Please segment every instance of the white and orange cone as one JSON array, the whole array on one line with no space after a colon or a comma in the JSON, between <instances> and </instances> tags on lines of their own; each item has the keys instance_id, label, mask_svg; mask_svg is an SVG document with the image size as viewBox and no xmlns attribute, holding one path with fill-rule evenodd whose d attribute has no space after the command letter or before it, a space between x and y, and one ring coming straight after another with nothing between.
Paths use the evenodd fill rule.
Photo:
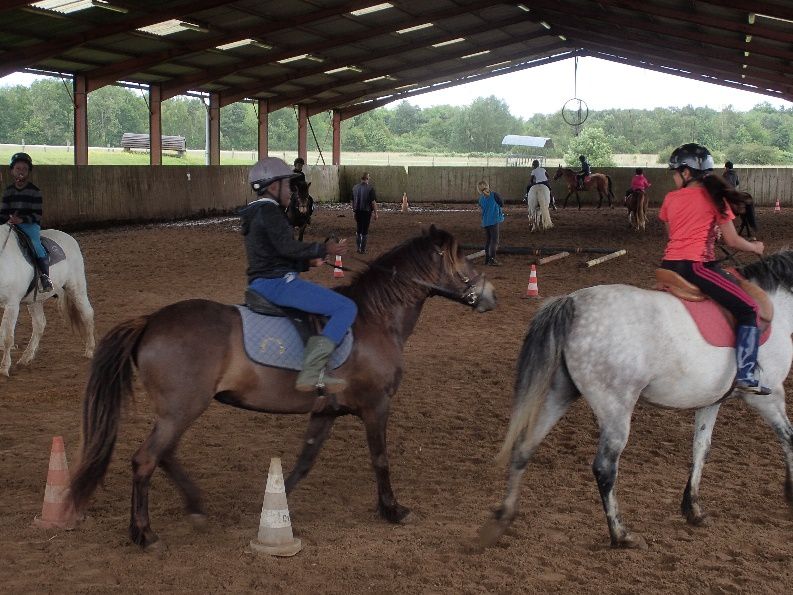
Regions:
<instances>
[{"instance_id":1,"label":"white and orange cone","mask_svg":"<svg viewBox=\"0 0 793 595\"><path fill-rule=\"evenodd\" d=\"M250 548L256 552L277 556L289 557L298 553L302 548L302 543L300 539L294 538L291 523L287 502L280 457L273 457L271 461L269 470L257 538L250 542Z\"/></svg>"},{"instance_id":2,"label":"white and orange cone","mask_svg":"<svg viewBox=\"0 0 793 595\"><path fill-rule=\"evenodd\" d=\"M69 485L70 479L63 438L59 436L54 436L52 441L51 452L41 516L35 516L33 523L36 527L49 529L51 528L72 529L77 525L78 517L73 507L69 494Z\"/></svg>"},{"instance_id":3,"label":"white and orange cone","mask_svg":"<svg viewBox=\"0 0 793 595\"><path fill-rule=\"evenodd\" d=\"M335 260L335 264L333 274L334 278L344 278L344 273L342 267L342 259L340 255L336 255Z\"/></svg>"},{"instance_id":4,"label":"white and orange cone","mask_svg":"<svg viewBox=\"0 0 793 595\"><path fill-rule=\"evenodd\" d=\"M775 204L774 211L775 212L781 212L781 208L779 199L777 199Z\"/></svg>"},{"instance_id":5,"label":"white and orange cone","mask_svg":"<svg viewBox=\"0 0 793 595\"><path fill-rule=\"evenodd\" d=\"M409 205L408 198L406 192L404 192L403 195L402 200L401 211L406 213L409 209Z\"/></svg>"},{"instance_id":6,"label":"white and orange cone","mask_svg":"<svg viewBox=\"0 0 793 595\"><path fill-rule=\"evenodd\" d=\"M537 297L539 295L536 269L536 265L532 264L526 293L525 298L533 297Z\"/></svg>"}]
</instances>

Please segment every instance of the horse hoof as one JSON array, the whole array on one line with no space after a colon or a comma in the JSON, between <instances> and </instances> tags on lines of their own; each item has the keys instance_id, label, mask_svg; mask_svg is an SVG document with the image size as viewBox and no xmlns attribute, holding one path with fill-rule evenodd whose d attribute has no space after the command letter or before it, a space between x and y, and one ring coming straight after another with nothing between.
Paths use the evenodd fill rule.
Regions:
<instances>
[{"instance_id":1,"label":"horse hoof","mask_svg":"<svg viewBox=\"0 0 793 595\"><path fill-rule=\"evenodd\" d=\"M481 550L492 546L504 535L509 524L501 520L494 518L490 518L480 529L478 535L478 545Z\"/></svg>"},{"instance_id":2,"label":"horse hoof","mask_svg":"<svg viewBox=\"0 0 793 595\"><path fill-rule=\"evenodd\" d=\"M388 508L380 508L379 512L382 517L389 522L396 524L410 524L415 518L413 514L409 508L397 504L396 506Z\"/></svg>"},{"instance_id":3,"label":"horse hoof","mask_svg":"<svg viewBox=\"0 0 793 595\"><path fill-rule=\"evenodd\" d=\"M647 550L648 546L645 540L641 535L629 533L627 533L621 540L611 543L615 547L625 549L632 549Z\"/></svg>"},{"instance_id":4,"label":"horse hoof","mask_svg":"<svg viewBox=\"0 0 793 595\"><path fill-rule=\"evenodd\" d=\"M187 516L194 530L200 532L207 530L208 526L208 520L206 515L202 513L192 513Z\"/></svg>"},{"instance_id":5,"label":"horse hoof","mask_svg":"<svg viewBox=\"0 0 793 595\"><path fill-rule=\"evenodd\" d=\"M708 516L704 514L696 515L687 515L686 519L688 524L697 527L707 527L710 523Z\"/></svg>"}]
</instances>

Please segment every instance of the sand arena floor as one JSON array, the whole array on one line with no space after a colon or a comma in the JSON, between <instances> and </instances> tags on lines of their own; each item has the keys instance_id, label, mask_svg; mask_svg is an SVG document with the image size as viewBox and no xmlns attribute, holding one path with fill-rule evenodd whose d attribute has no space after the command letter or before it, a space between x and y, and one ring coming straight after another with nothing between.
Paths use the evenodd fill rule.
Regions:
<instances>
[{"instance_id":1,"label":"sand arena floor","mask_svg":"<svg viewBox=\"0 0 793 595\"><path fill-rule=\"evenodd\" d=\"M340 418L311 474L288 499L293 528L305 547L294 559L263 558L247 552L248 542L256 536L269 459L280 455L288 473L299 449L307 417L258 414L213 404L183 438L181 459L203 491L210 522L205 532L194 532L182 513L177 492L160 471L154 474L150 501L152 524L166 546L158 555L144 554L128 542L130 458L150 429L152 411L143 393L126 412L105 484L94 496L88 521L72 532L38 530L30 523L41 508L52 436L63 435L71 466L76 462L82 396L89 368L78 340L48 303L48 325L37 360L30 369L13 368L10 380L0 380L0 589L4 592L184 592L351 593L548 593L730 592L781 593L793 591L793 516L782 495L784 472L780 448L770 429L740 401L723 406L702 485L703 504L711 516L708 528L690 528L678 512L688 472L693 413L638 407L620 468L619 493L626 524L648 540L648 551L612 551L591 467L598 436L595 420L582 399L550 434L530 465L523 486L520 516L498 546L480 553L471 549L477 530L504 493L505 470L493 462L507 425L516 357L528 323L542 299L524 299L532 256L503 256L501 268L484 268L499 293L499 309L481 316L440 298L429 299L406 349L406 374L391 411L389 447L393 486L401 503L414 509L415 523L403 526L388 525L375 515L375 486L362 426L356 418ZM240 301L244 288L243 247L234 219L190 225L149 225L75 233L85 255L89 287L100 337L118 322L185 298L203 297L229 303ZM537 267L540 297L549 297L594 284L620 282L649 286L665 238L654 208L646 233L628 230L624 208L554 212L555 230L531 235L523 209L512 206L502 230L502 245L626 248L627 255L592 268L581 268L582 255ZM462 243L481 243L478 212L472 207L383 213L370 234L370 259L432 222L454 233ZM354 222L349 210L321 208L307 236L317 240L334 232L354 238ZM789 245L793 211L776 214L766 207L759 214L762 236L771 251ZM26 311L17 327L18 358L31 330ZM333 286L332 268L312 270L310 278ZM348 257L345 266L361 266Z\"/></svg>"}]
</instances>

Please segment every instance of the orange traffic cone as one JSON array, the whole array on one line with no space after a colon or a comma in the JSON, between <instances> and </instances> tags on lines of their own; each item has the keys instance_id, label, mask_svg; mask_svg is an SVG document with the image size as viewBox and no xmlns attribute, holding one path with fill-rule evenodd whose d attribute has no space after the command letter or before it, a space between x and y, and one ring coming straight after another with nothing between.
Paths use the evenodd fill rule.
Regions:
<instances>
[{"instance_id":1,"label":"orange traffic cone","mask_svg":"<svg viewBox=\"0 0 793 595\"><path fill-rule=\"evenodd\" d=\"M336 255L335 260L335 264L333 274L334 278L344 278L344 273L342 267L342 260L340 255Z\"/></svg>"},{"instance_id":2,"label":"orange traffic cone","mask_svg":"<svg viewBox=\"0 0 793 595\"><path fill-rule=\"evenodd\" d=\"M781 208L779 199L777 199L775 204L774 211L775 212L781 212Z\"/></svg>"},{"instance_id":3,"label":"orange traffic cone","mask_svg":"<svg viewBox=\"0 0 793 595\"><path fill-rule=\"evenodd\" d=\"M536 270L536 265L532 264L526 293L525 298L533 297L537 297L539 295Z\"/></svg>"},{"instance_id":4,"label":"orange traffic cone","mask_svg":"<svg viewBox=\"0 0 793 595\"><path fill-rule=\"evenodd\" d=\"M409 206L408 199L406 192L403 193L401 210L402 212L406 212L409 210Z\"/></svg>"},{"instance_id":5,"label":"orange traffic cone","mask_svg":"<svg viewBox=\"0 0 793 595\"><path fill-rule=\"evenodd\" d=\"M54 436L52 442L50 460L41 515L34 518L33 525L42 528L51 528L72 529L76 526L78 519L68 493L68 487L70 479L63 438L59 436Z\"/></svg>"},{"instance_id":6,"label":"orange traffic cone","mask_svg":"<svg viewBox=\"0 0 793 595\"><path fill-rule=\"evenodd\" d=\"M280 458L274 456L271 460L267 481L257 538L250 541L250 547L256 552L285 557L293 556L299 552L302 548L301 540L293 537L290 517L287 502Z\"/></svg>"}]
</instances>

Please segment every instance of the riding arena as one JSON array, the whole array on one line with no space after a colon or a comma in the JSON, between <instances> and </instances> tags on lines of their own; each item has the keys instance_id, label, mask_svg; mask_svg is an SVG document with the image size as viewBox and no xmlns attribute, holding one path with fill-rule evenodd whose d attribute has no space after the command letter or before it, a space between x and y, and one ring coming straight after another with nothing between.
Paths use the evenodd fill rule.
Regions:
<instances>
[{"instance_id":1,"label":"riding arena","mask_svg":"<svg viewBox=\"0 0 793 595\"><path fill-rule=\"evenodd\" d=\"M583 205L552 211L553 228L535 231L517 192L506 206L500 244L509 250L499 254L500 267L485 267L480 257L469 263L496 288L497 308L481 314L448 299L428 298L402 353L402 381L390 404L388 454L394 495L411 513L400 523L387 522L379 513L365 426L354 416L339 416L312 470L288 496L288 518L303 551L290 559L260 555L247 546L257 533L271 459L279 456L288 475L304 446L307 416L262 414L212 403L179 442L180 461L200 490L208 521L197 531L184 514L180 494L160 467L153 474L149 491L149 513L162 545L145 553L128 539L132 457L150 431L155 412L140 384L123 412L111 461L78 526L70 531L37 528L32 521L41 512L53 436L62 436L70 469L78 467L83 400L90 368L82 340L49 299L44 305L48 325L32 365L19 367L16 362L31 331L30 315L21 310L10 376L0 378L0 475L4 482L0 578L7 592L203 591L447 593L538 592L789 592L793 583L793 516L784 496L785 468L777 439L762 419L738 398L722 403L700 493L707 519L696 527L679 512L692 458L693 411L637 405L619 473L622 513L646 540L641 549L612 549L591 467L598 446L599 428L586 402L578 400L544 440L527 466L520 490L520 508L511 526L494 547L480 548L478 533L504 496L508 467L496 459L509 427L518 356L530 322L545 300L591 286L622 283L650 289L667 235L657 216L661 190L653 187L645 230L631 228L622 200L598 209L591 192L581 193ZM81 248L98 341L114 326L180 301L198 298L229 304L241 304L245 288L244 250L237 217L229 215L69 230ZM371 225L368 255L344 255L342 277L330 265L311 269L306 278L333 287L350 283L372 260L436 226L452 235L469 255L484 240L472 183L470 195L448 204L412 201L406 210L400 207L401 192L381 205L380 218ZM332 236L352 238L356 226L348 203L318 201L304 237L309 242ZM761 203L756 212L767 255L788 247L793 210ZM551 259L557 246L566 248L570 255ZM526 291L533 264L535 293ZM755 260L740 254L740 265Z\"/></svg>"}]
</instances>

